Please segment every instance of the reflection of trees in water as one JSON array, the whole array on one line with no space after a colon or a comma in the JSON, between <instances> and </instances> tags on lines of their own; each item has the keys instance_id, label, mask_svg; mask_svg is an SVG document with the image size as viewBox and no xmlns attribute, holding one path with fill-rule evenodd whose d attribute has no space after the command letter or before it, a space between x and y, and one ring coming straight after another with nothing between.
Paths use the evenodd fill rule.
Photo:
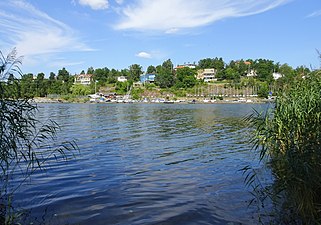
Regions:
<instances>
[{"instance_id":1,"label":"reflection of trees in water","mask_svg":"<svg viewBox=\"0 0 321 225\"><path fill-rule=\"evenodd\" d=\"M225 104L217 105L210 107L206 105L198 105L195 107L189 107L189 105L178 106L162 108L158 108L154 109L153 114L153 121L158 124L159 130L157 131L166 135L171 134L175 134L193 132L197 131L199 133L212 133L216 130L227 129L231 132L241 129L245 128L246 124L244 123L243 118L250 110L251 106L245 105L235 105L232 107Z\"/></svg>"}]
</instances>

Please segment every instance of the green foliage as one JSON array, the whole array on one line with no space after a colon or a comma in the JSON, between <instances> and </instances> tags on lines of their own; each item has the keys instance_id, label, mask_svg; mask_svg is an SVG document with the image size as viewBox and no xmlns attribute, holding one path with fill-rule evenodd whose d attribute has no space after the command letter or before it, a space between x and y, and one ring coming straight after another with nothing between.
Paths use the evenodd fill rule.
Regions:
<instances>
[{"instance_id":1,"label":"green foliage","mask_svg":"<svg viewBox=\"0 0 321 225\"><path fill-rule=\"evenodd\" d=\"M146 90L152 90L157 87L156 86L154 83L148 83L148 82L144 84Z\"/></svg>"},{"instance_id":2,"label":"green foliage","mask_svg":"<svg viewBox=\"0 0 321 225\"><path fill-rule=\"evenodd\" d=\"M138 100L141 99L141 96L144 91L143 89L139 88L133 88L131 92L131 95L134 100Z\"/></svg>"},{"instance_id":3,"label":"green foliage","mask_svg":"<svg viewBox=\"0 0 321 225\"><path fill-rule=\"evenodd\" d=\"M181 68L176 71L176 85L175 83L176 88L189 88L194 87L197 81L195 75L196 77L196 71L193 69L186 67L182 68Z\"/></svg>"},{"instance_id":4,"label":"green foliage","mask_svg":"<svg viewBox=\"0 0 321 225\"><path fill-rule=\"evenodd\" d=\"M188 90L186 89L178 88L180 89L174 88L172 88L171 91L175 96L180 97L186 97L187 93ZM190 92L192 92L191 90Z\"/></svg>"},{"instance_id":5,"label":"green foliage","mask_svg":"<svg viewBox=\"0 0 321 225\"><path fill-rule=\"evenodd\" d=\"M148 74L151 74L156 73L156 69L153 65L149 65L151 66L148 66L147 71Z\"/></svg>"},{"instance_id":6,"label":"green foliage","mask_svg":"<svg viewBox=\"0 0 321 225\"><path fill-rule=\"evenodd\" d=\"M173 70L173 64L171 60L169 59L165 61L164 61L162 65L162 67L164 70L172 72Z\"/></svg>"},{"instance_id":7,"label":"green foliage","mask_svg":"<svg viewBox=\"0 0 321 225\"><path fill-rule=\"evenodd\" d=\"M268 98L269 90L268 85L264 82L262 83L260 83L258 91L258 97L264 98Z\"/></svg>"},{"instance_id":8,"label":"green foliage","mask_svg":"<svg viewBox=\"0 0 321 225\"><path fill-rule=\"evenodd\" d=\"M117 78L119 75L119 71L115 70L116 69L111 69L108 75L107 79L107 83L110 84L115 83L117 82Z\"/></svg>"},{"instance_id":9,"label":"green foliage","mask_svg":"<svg viewBox=\"0 0 321 225\"><path fill-rule=\"evenodd\" d=\"M274 64L272 60L263 59L259 59L255 61L253 66L256 71L256 72L258 75L258 79L262 81L266 81L269 82L273 80L273 78L272 74L274 70Z\"/></svg>"},{"instance_id":10,"label":"green foliage","mask_svg":"<svg viewBox=\"0 0 321 225\"><path fill-rule=\"evenodd\" d=\"M168 88L172 87L175 83L175 79L173 71L173 64L169 58L168 60L164 61L162 65L156 67L157 73L155 77L155 84L159 86L161 88Z\"/></svg>"},{"instance_id":11,"label":"green foliage","mask_svg":"<svg viewBox=\"0 0 321 225\"><path fill-rule=\"evenodd\" d=\"M129 80L134 81L132 82L139 81L140 79L140 75L143 74L142 68L143 67L137 64L134 64L130 66L129 69Z\"/></svg>"},{"instance_id":12,"label":"green foliage","mask_svg":"<svg viewBox=\"0 0 321 225\"><path fill-rule=\"evenodd\" d=\"M87 70L87 74L94 74L94 70L95 71L93 67L89 67Z\"/></svg>"},{"instance_id":13,"label":"green foliage","mask_svg":"<svg viewBox=\"0 0 321 225\"><path fill-rule=\"evenodd\" d=\"M321 127L321 72L319 71L309 75L304 79L296 80L291 86L284 89L280 92L276 100L274 110L262 117L256 113L248 118L255 131L252 142L254 145L254 149L258 150L260 154L260 159L268 161L275 179L273 184L269 190L263 190L263 193L272 199L277 206L278 213L281 217L279 222L284 223L284 217L289 218L294 218L295 224L321 224L321 218ZM254 174L246 177L248 184L253 184Z\"/></svg>"},{"instance_id":14,"label":"green foliage","mask_svg":"<svg viewBox=\"0 0 321 225\"><path fill-rule=\"evenodd\" d=\"M62 69L58 71L57 79L60 80L64 82L68 82L70 75L68 71L64 68L62 68Z\"/></svg>"},{"instance_id":15,"label":"green foliage","mask_svg":"<svg viewBox=\"0 0 321 225\"><path fill-rule=\"evenodd\" d=\"M36 118L37 106L31 103L30 99L26 97L16 96L8 92L6 81L10 75L11 81L15 79L11 75L18 74L20 77L22 73L19 68L22 59L16 57L16 52L14 49L6 58L0 51L0 144L0 213L0 224L16 224L17 216L18 215L12 204L14 193L37 169L40 169L47 165L50 159L54 157L58 160L67 159L68 152L78 148L73 142L65 142L61 143L57 138L57 133L59 129L59 125L50 120L44 123ZM13 175L17 173L21 174L25 177L19 182L13 180ZM25 79L31 79L30 75ZM18 83L18 87L22 89Z\"/></svg>"},{"instance_id":16,"label":"green foliage","mask_svg":"<svg viewBox=\"0 0 321 225\"><path fill-rule=\"evenodd\" d=\"M74 84L71 88L71 92L73 95L80 96L85 96L90 94L91 92L91 88L88 86L80 84Z\"/></svg>"},{"instance_id":17,"label":"green foliage","mask_svg":"<svg viewBox=\"0 0 321 225\"><path fill-rule=\"evenodd\" d=\"M240 75L237 70L236 70L231 67L227 68L225 71L225 75L226 79L230 80L239 79L240 77Z\"/></svg>"},{"instance_id":18,"label":"green foliage","mask_svg":"<svg viewBox=\"0 0 321 225\"><path fill-rule=\"evenodd\" d=\"M237 64L237 68L236 68L240 76L245 76L247 73L250 67L248 67L250 66L246 64L244 60L240 60Z\"/></svg>"},{"instance_id":19,"label":"green foliage","mask_svg":"<svg viewBox=\"0 0 321 225\"><path fill-rule=\"evenodd\" d=\"M212 58L201 59L198 64L198 67L201 69L206 69L213 68L219 71L223 70L225 66L225 64L222 58L215 57L217 58L211 59Z\"/></svg>"},{"instance_id":20,"label":"green foliage","mask_svg":"<svg viewBox=\"0 0 321 225\"><path fill-rule=\"evenodd\" d=\"M163 68L159 68L158 71L157 75L155 77L155 84L159 86L161 88L168 88L173 86L175 81L173 73L169 69Z\"/></svg>"},{"instance_id":21,"label":"green foliage","mask_svg":"<svg viewBox=\"0 0 321 225\"><path fill-rule=\"evenodd\" d=\"M117 94L122 95L126 94L128 92L129 88L131 85L131 83L127 81L128 82L116 82L116 86L115 90Z\"/></svg>"},{"instance_id":22,"label":"green foliage","mask_svg":"<svg viewBox=\"0 0 321 225\"><path fill-rule=\"evenodd\" d=\"M106 83L107 81L108 76L110 71L107 67L103 68L100 68L96 69L93 73L94 77L93 77L95 81L98 81L99 85L102 85Z\"/></svg>"}]
</instances>

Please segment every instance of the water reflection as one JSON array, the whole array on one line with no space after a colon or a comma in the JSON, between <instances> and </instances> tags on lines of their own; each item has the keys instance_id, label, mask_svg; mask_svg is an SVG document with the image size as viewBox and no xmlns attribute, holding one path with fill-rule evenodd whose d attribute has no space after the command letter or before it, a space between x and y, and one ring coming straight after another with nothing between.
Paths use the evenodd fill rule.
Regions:
<instances>
[{"instance_id":1,"label":"water reflection","mask_svg":"<svg viewBox=\"0 0 321 225\"><path fill-rule=\"evenodd\" d=\"M17 195L20 205L32 210L30 220L36 217L45 219L45 224L214 224L256 224L257 220L252 218L254 211L247 208L247 202L251 197L244 188L242 175L237 171L253 160L245 139L247 129L241 118L252 110L248 105L184 105L96 104L53 104L41 106L39 117L45 118L49 116L63 126L62 137L77 138L81 153L77 158L64 164L55 164L47 170L46 174L40 173L35 174L34 180ZM49 214L43 216L43 212L46 207Z\"/></svg>"}]
</instances>

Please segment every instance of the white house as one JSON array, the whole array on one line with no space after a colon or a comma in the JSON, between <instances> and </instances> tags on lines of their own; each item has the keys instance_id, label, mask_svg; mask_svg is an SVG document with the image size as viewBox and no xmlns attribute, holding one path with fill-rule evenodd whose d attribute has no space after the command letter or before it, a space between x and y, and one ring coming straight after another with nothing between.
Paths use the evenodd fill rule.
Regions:
<instances>
[{"instance_id":1,"label":"white house","mask_svg":"<svg viewBox=\"0 0 321 225\"><path fill-rule=\"evenodd\" d=\"M249 77L256 77L257 75L255 70L251 69L252 70L249 70L246 76Z\"/></svg>"},{"instance_id":2,"label":"white house","mask_svg":"<svg viewBox=\"0 0 321 225\"><path fill-rule=\"evenodd\" d=\"M93 79L93 75L91 74L79 74L81 75L76 75L75 77L74 84L90 85Z\"/></svg>"},{"instance_id":3,"label":"white house","mask_svg":"<svg viewBox=\"0 0 321 225\"><path fill-rule=\"evenodd\" d=\"M273 75L274 80L276 80L284 76L280 73L278 73L274 72Z\"/></svg>"},{"instance_id":4,"label":"white house","mask_svg":"<svg viewBox=\"0 0 321 225\"><path fill-rule=\"evenodd\" d=\"M127 78L123 76L119 76L121 77L117 77L117 81L120 82L126 82L127 80Z\"/></svg>"},{"instance_id":5,"label":"white house","mask_svg":"<svg viewBox=\"0 0 321 225\"><path fill-rule=\"evenodd\" d=\"M208 68L210 69L205 69L199 70L197 75L197 79L203 79L205 83L206 82L210 82L215 81L217 80L216 75L217 71L213 68Z\"/></svg>"}]
</instances>

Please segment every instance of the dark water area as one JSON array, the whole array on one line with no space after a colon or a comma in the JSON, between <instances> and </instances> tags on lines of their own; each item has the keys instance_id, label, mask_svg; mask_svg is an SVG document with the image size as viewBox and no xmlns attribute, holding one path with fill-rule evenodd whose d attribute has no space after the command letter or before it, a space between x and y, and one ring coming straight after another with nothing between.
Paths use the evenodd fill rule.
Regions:
<instances>
[{"instance_id":1,"label":"dark water area","mask_svg":"<svg viewBox=\"0 0 321 225\"><path fill-rule=\"evenodd\" d=\"M258 163L247 141L248 135L248 128L242 119L254 109L265 110L266 105L238 104L175 104L171 105L161 104L39 104L39 116L42 120L53 119L62 127L59 137L70 140L75 139L80 149L76 156L65 162L53 163L44 171L38 172L17 192L15 199L19 207L26 209L29 214L25 223L42 224L90 224L94 225L113 224L121 225L130 224L176 225L201 224L258 224L255 207L248 207L248 203L253 198L244 184L244 177L239 170L245 166Z\"/></svg>"}]
</instances>

